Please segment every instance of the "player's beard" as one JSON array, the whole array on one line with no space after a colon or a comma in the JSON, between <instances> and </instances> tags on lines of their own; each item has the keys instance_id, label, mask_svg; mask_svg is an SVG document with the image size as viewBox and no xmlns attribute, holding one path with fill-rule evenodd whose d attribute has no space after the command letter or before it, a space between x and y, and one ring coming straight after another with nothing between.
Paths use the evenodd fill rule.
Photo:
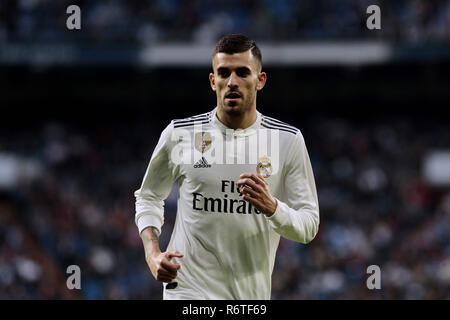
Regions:
<instances>
[{"instance_id":1,"label":"player's beard","mask_svg":"<svg viewBox=\"0 0 450 320\"><path fill-rule=\"evenodd\" d=\"M223 101L222 106L225 113L232 117L237 117L242 115L246 112L250 110L252 106L252 97L250 96L246 96L242 95L241 101L239 101L236 103L228 103L224 97Z\"/></svg>"}]
</instances>

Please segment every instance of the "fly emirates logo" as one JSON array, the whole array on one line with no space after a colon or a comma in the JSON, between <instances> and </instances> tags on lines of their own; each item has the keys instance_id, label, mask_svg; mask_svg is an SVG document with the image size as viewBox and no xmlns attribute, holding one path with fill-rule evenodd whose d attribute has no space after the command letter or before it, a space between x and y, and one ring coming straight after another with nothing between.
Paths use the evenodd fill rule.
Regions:
<instances>
[{"instance_id":1,"label":"fly emirates logo","mask_svg":"<svg viewBox=\"0 0 450 320\"><path fill-rule=\"evenodd\" d=\"M237 184L233 181L227 180L222 180L221 183L221 190L220 190L223 195L221 198L208 197L201 193L193 192L193 200L192 205L193 209L199 211L203 211L213 213L226 213L249 214L260 214L260 212L249 203L243 199L239 200L231 198L229 194L236 195L237 193L240 197L242 195L238 188Z\"/></svg>"}]
</instances>

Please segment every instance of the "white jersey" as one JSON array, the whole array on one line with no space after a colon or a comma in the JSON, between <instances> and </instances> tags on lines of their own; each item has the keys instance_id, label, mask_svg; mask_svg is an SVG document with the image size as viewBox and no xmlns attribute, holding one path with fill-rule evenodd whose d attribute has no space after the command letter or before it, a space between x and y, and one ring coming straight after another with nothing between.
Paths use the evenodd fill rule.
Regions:
<instances>
[{"instance_id":1,"label":"white jersey","mask_svg":"<svg viewBox=\"0 0 450 320\"><path fill-rule=\"evenodd\" d=\"M216 118L216 108L210 112L184 119L172 120L163 132L151 158L140 189L135 192L136 202L136 223L140 232L147 227L154 226L160 234L164 219L164 201L168 196L174 181L178 181L178 207L174 229L167 250L179 250L185 256L171 260L180 264L175 288L163 288L163 299L271 299L271 277L280 236L302 243L309 243L319 231L319 208L313 172L303 137L298 129L257 112L257 119L253 125L243 130L231 130ZM272 196L277 199L277 209L271 217L267 217L242 198L236 185L242 173L261 173L269 184Z\"/></svg>"}]
</instances>

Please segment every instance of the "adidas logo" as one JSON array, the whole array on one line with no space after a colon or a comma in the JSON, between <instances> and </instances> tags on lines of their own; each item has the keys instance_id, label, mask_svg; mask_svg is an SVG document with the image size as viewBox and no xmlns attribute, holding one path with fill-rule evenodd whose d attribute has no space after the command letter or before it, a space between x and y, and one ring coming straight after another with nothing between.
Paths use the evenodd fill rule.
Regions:
<instances>
[{"instance_id":1,"label":"adidas logo","mask_svg":"<svg viewBox=\"0 0 450 320\"><path fill-rule=\"evenodd\" d=\"M203 157L198 161L196 161L198 162L194 164L194 168L209 168L212 166L209 164L208 163L204 157Z\"/></svg>"}]
</instances>

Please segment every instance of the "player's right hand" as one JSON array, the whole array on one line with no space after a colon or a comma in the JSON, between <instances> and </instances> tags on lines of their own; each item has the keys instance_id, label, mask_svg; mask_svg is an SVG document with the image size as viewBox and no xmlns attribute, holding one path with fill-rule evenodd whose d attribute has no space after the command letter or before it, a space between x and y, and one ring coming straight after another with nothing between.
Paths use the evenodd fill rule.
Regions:
<instances>
[{"instance_id":1,"label":"player's right hand","mask_svg":"<svg viewBox=\"0 0 450 320\"><path fill-rule=\"evenodd\" d=\"M171 259L175 257L182 258L184 255L177 251L168 251L151 254L146 257L146 261L154 277L157 281L170 283L177 277L177 272L180 268L180 264L171 262Z\"/></svg>"}]
</instances>

